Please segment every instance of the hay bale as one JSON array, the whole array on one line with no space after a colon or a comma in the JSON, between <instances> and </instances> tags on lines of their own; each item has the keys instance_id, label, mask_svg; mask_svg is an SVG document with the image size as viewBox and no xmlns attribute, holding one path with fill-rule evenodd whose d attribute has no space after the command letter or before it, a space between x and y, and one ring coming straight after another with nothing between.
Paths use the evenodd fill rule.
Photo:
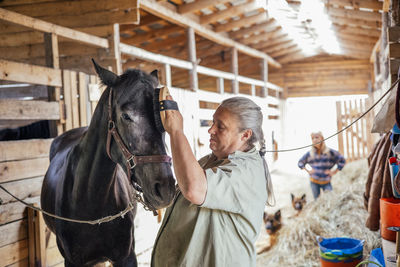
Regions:
<instances>
[{"instance_id":1,"label":"hay bale","mask_svg":"<svg viewBox=\"0 0 400 267\"><path fill-rule=\"evenodd\" d=\"M319 250L316 236L329 237L350 237L365 240L364 247L364 257L367 257L372 249L381 246L380 236L378 232L372 232L365 227L365 221L367 217L367 212L363 206L363 195L365 188L365 183L367 178L368 168L366 160L361 160L352 163L348 163L343 170L333 177L332 184L334 189L332 192L324 193L316 200L308 203L299 216L291 218L284 219L277 242L271 250L257 257L257 266L267 266L271 267L286 266L320 266L319 257Z\"/></svg>"}]
</instances>

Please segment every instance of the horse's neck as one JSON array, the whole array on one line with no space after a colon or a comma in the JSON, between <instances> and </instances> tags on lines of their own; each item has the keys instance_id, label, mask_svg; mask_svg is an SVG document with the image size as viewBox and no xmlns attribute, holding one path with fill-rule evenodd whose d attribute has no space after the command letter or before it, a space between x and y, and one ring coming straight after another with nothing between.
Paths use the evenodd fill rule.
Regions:
<instances>
[{"instance_id":1,"label":"horse's neck","mask_svg":"<svg viewBox=\"0 0 400 267\"><path fill-rule=\"evenodd\" d=\"M116 165L108 156L106 150L107 128L108 117L107 108L107 102L103 94L94 113L88 130L80 143L76 146L71 155L71 160L76 162L75 169L76 167L73 194L75 199L79 199L86 198L90 200L100 199L106 201L110 192L114 191L115 180L114 173Z\"/></svg>"}]
</instances>

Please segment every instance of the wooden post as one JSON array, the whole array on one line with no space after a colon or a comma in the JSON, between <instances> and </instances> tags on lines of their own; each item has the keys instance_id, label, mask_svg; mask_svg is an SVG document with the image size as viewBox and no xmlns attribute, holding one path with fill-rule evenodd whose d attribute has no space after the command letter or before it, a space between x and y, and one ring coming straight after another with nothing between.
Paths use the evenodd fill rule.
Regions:
<instances>
[{"instance_id":1,"label":"wooden post","mask_svg":"<svg viewBox=\"0 0 400 267\"><path fill-rule=\"evenodd\" d=\"M195 33L193 28L189 27L187 30L188 48L189 61L192 63L192 68L189 72L190 76L190 88L193 92L198 90L198 86L197 65L196 47L195 38Z\"/></svg>"},{"instance_id":2,"label":"wooden post","mask_svg":"<svg viewBox=\"0 0 400 267\"><path fill-rule=\"evenodd\" d=\"M45 225L42 214L39 212L28 207L28 223L29 245L29 267L46 267L46 248L45 229ZM36 207L39 205L35 204L33 205Z\"/></svg>"},{"instance_id":3,"label":"wooden post","mask_svg":"<svg viewBox=\"0 0 400 267\"><path fill-rule=\"evenodd\" d=\"M71 93L71 101L72 121L72 126L73 128L77 128L80 127L79 116L79 105L77 96L78 92L77 83L77 74L75 71L71 71L70 73L71 77L70 79L71 83L70 93Z\"/></svg>"},{"instance_id":4,"label":"wooden post","mask_svg":"<svg viewBox=\"0 0 400 267\"><path fill-rule=\"evenodd\" d=\"M66 131L72 129L73 125L72 120L72 112L71 101L72 103L71 96L71 76L70 71L64 69L63 74L63 80L64 94L65 110L66 120L65 125L65 129Z\"/></svg>"},{"instance_id":5,"label":"wooden post","mask_svg":"<svg viewBox=\"0 0 400 267\"><path fill-rule=\"evenodd\" d=\"M223 94L224 92L224 79L220 77L218 77L217 82L217 86L218 92L219 94Z\"/></svg>"},{"instance_id":6,"label":"wooden post","mask_svg":"<svg viewBox=\"0 0 400 267\"><path fill-rule=\"evenodd\" d=\"M261 97L267 97L268 95L268 90L267 86L268 78L268 64L266 59L262 59L261 66L261 80L264 81L265 85L265 86L261 88Z\"/></svg>"},{"instance_id":7,"label":"wooden post","mask_svg":"<svg viewBox=\"0 0 400 267\"><path fill-rule=\"evenodd\" d=\"M239 83L237 79L238 74L239 76L238 69L238 52L236 47L232 47L231 52L231 71L234 75L234 79L232 81L232 93L234 94L238 94L239 92Z\"/></svg>"},{"instance_id":8,"label":"wooden post","mask_svg":"<svg viewBox=\"0 0 400 267\"><path fill-rule=\"evenodd\" d=\"M163 75L163 82L165 86L170 87L172 86L171 68L172 67L168 64L164 64Z\"/></svg>"},{"instance_id":9,"label":"wooden post","mask_svg":"<svg viewBox=\"0 0 400 267\"><path fill-rule=\"evenodd\" d=\"M251 96L256 96L256 88L254 84L251 84Z\"/></svg>"},{"instance_id":10,"label":"wooden post","mask_svg":"<svg viewBox=\"0 0 400 267\"><path fill-rule=\"evenodd\" d=\"M87 95L87 91L88 79L85 73L79 72L79 79L78 77L79 83L79 101L80 113L79 111L80 117L80 125L81 127L89 125L88 124L87 107L88 103L87 99L88 99Z\"/></svg>"},{"instance_id":11,"label":"wooden post","mask_svg":"<svg viewBox=\"0 0 400 267\"><path fill-rule=\"evenodd\" d=\"M337 127L338 131L342 130L343 127L342 120L341 102L339 101L336 102L337 120ZM338 144L339 152L343 155L344 155L343 138L343 133L340 133L338 136Z\"/></svg>"},{"instance_id":12,"label":"wooden post","mask_svg":"<svg viewBox=\"0 0 400 267\"><path fill-rule=\"evenodd\" d=\"M120 45L120 29L119 24L113 24L112 27L112 34L109 38L109 55L111 58L111 62L112 62L111 66L113 71L114 72L119 75L122 74L122 66L120 48L119 43Z\"/></svg>"},{"instance_id":13,"label":"wooden post","mask_svg":"<svg viewBox=\"0 0 400 267\"><path fill-rule=\"evenodd\" d=\"M347 129L344 133L346 138L346 156L349 162L352 161L351 155L350 152L350 146L349 133ZM347 106L347 102L345 101L343 101L344 108L343 113L344 117L343 118L343 127L347 127L349 125L348 122L349 112Z\"/></svg>"},{"instance_id":14,"label":"wooden post","mask_svg":"<svg viewBox=\"0 0 400 267\"><path fill-rule=\"evenodd\" d=\"M59 58L58 39L57 35L53 33L44 33L44 38L45 60L46 66L56 69L59 69ZM59 87L48 86L48 101L58 101L60 105L60 114L63 109L63 101L60 101L61 88ZM57 122L53 121L49 122L50 137L54 137L63 132L63 128L62 123L64 123L63 116L60 116L60 121Z\"/></svg>"}]
</instances>

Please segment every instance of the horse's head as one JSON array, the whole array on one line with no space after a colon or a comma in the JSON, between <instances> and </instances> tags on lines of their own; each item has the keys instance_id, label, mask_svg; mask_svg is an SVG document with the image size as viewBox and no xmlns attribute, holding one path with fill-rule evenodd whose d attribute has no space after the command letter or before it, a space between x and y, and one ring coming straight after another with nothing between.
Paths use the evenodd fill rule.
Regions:
<instances>
[{"instance_id":1,"label":"horse's head","mask_svg":"<svg viewBox=\"0 0 400 267\"><path fill-rule=\"evenodd\" d=\"M101 67L94 62L95 67L98 74L103 83L107 86L108 97L111 96L108 100L108 139L107 152L113 161L121 165L133 184L140 186L143 192L145 202L156 209L167 206L173 199L175 191L175 183L170 164L170 158L166 155L164 137L156 128L153 107L153 101L154 91L158 84L157 70L147 74L139 70L131 69L119 76Z\"/></svg>"}]
</instances>

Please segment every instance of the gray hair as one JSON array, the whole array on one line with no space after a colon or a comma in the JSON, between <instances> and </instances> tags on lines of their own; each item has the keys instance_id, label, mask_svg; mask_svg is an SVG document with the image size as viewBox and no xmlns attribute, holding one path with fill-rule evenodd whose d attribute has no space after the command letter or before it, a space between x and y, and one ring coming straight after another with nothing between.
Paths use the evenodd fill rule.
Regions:
<instances>
[{"instance_id":1,"label":"gray hair","mask_svg":"<svg viewBox=\"0 0 400 267\"><path fill-rule=\"evenodd\" d=\"M263 115L259 106L251 100L247 98L243 97L233 97L225 100L221 103L220 107L226 108L233 114L237 117L239 124L239 130L242 131L250 128L253 132L251 138L247 141L250 146L257 142L260 142L260 147L265 149L265 143L264 136L262 128L263 119Z\"/></svg>"},{"instance_id":2,"label":"gray hair","mask_svg":"<svg viewBox=\"0 0 400 267\"><path fill-rule=\"evenodd\" d=\"M263 115L260 107L250 99L243 97L233 97L224 100L221 104L220 107L228 109L238 120L239 126L239 130L243 131L247 129L252 129L252 135L248 142L248 146L252 146L258 141L260 145L260 149L259 153L263 160L266 182L268 197L267 204L271 206L275 205L275 200L271 178L266 161L264 157L266 150L264 135L262 128L263 119Z\"/></svg>"}]
</instances>

